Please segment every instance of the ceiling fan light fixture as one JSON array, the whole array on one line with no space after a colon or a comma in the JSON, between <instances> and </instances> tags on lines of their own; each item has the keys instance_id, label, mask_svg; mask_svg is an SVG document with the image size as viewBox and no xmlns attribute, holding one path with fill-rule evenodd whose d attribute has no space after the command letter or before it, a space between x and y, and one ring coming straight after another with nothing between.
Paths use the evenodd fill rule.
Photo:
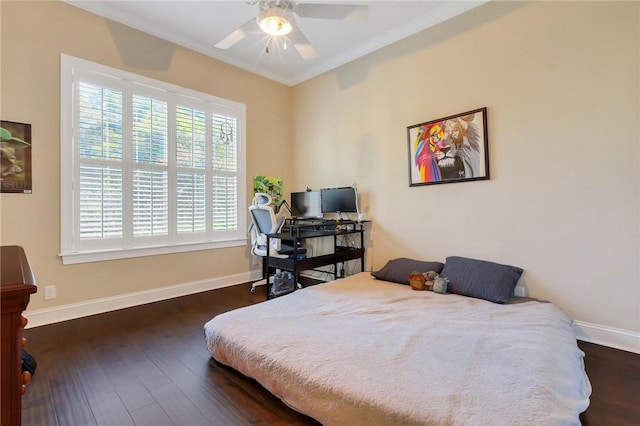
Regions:
<instances>
[{"instance_id":1,"label":"ceiling fan light fixture","mask_svg":"<svg viewBox=\"0 0 640 426\"><path fill-rule=\"evenodd\" d=\"M287 11L277 7L270 7L259 14L258 19L258 24L261 30L267 34L273 36L283 36L288 34L293 30L292 17L287 12Z\"/></svg>"}]
</instances>

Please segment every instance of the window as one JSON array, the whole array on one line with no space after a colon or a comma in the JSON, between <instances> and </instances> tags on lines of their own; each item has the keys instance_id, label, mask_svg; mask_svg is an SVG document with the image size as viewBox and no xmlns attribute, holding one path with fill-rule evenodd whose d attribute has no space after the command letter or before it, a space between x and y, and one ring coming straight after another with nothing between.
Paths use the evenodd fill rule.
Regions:
<instances>
[{"instance_id":1,"label":"window","mask_svg":"<svg viewBox=\"0 0 640 426\"><path fill-rule=\"evenodd\" d=\"M245 166L245 105L68 56L61 55L61 252L64 264L246 245Z\"/></svg>"}]
</instances>

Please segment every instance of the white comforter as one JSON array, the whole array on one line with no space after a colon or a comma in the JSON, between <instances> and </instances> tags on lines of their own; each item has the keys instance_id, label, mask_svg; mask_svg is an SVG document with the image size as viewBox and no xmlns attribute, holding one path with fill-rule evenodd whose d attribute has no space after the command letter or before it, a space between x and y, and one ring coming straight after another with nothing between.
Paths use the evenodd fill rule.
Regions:
<instances>
[{"instance_id":1,"label":"white comforter","mask_svg":"<svg viewBox=\"0 0 640 426\"><path fill-rule=\"evenodd\" d=\"M583 354L577 346L570 319L551 303L531 302L503 305L451 294L442 295L431 292L412 291L409 286L375 280L366 272L353 277L303 289L290 295L218 315L204 326L210 352L215 359L256 380L291 407L316 419L326 425L461 425L580 425L578 415L588 407L591 388L583 366Z\"/></svg>"}]
</instances>

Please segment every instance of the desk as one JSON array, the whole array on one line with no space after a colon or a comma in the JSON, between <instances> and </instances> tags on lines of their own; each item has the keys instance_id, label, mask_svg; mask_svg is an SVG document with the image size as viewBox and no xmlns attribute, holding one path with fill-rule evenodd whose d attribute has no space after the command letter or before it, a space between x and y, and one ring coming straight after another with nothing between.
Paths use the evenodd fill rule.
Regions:
<instances>
[{"instance_id":1,"label":"desk","mask_svg":"<svg viewBox=\"0 0 640 426\"><path fill-rule=\"evenodd\" d=\"M370 221L359 221L341 220L339 221L327 221L293 222L286 224L283 228L284 232L267 234L267 247L270 247L270 239L276 238L294 247L294 252L290 259L270 256L265 257L265 266L267 278L267 298L272 297L270 276L272 271L276 269L293 272L296 282L300 283L299 277L300 271L311 270L324 266L334 265L333 274L335 279L339 278L337 264L360 258L360 270L365 271L364 224ZM333 251L328 254L310 257L306 257L298 255L298 245L304 240L325 237L333 237ZM360 246L355 247L340 245L338 238L343 235L359 234ZM318 284L321 280L313 280L304 286Z\"/></svg>"}]
</instances>

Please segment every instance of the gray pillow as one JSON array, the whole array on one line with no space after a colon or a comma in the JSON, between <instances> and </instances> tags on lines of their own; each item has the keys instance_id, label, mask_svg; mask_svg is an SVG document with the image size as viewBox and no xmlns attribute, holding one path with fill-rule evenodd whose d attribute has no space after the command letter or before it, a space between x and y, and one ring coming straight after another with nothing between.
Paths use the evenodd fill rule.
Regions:
<instances>
[{"instance_id":1,"label":"gray pillow","mask_svg":"<svg viewBox=\"0 0 640 426\"><path fill-rule=\"evenodd\" d=\"M452 256L447 258L440 275L449 278L448 291L463 295L486 300L496 303L504 303L508 302L524 269L512 266L499 264L487 261Z\"/></svg>"},{"instance_id":2,"label":"gray pillow","mask_svg":"<svg viewBox=\"0 0 640 426\"><path fill-rule=\"evenodd\" d=\"M416 271L421 273L429 271L433 271L440 273L444 265L440 262L432 261L422 261L405 258L399 258L388 261L386 265L382 268L380 270L371 272L371 275L380 280L409 285L409 276L412 272Z\"/></svg>"}]
</instances>

